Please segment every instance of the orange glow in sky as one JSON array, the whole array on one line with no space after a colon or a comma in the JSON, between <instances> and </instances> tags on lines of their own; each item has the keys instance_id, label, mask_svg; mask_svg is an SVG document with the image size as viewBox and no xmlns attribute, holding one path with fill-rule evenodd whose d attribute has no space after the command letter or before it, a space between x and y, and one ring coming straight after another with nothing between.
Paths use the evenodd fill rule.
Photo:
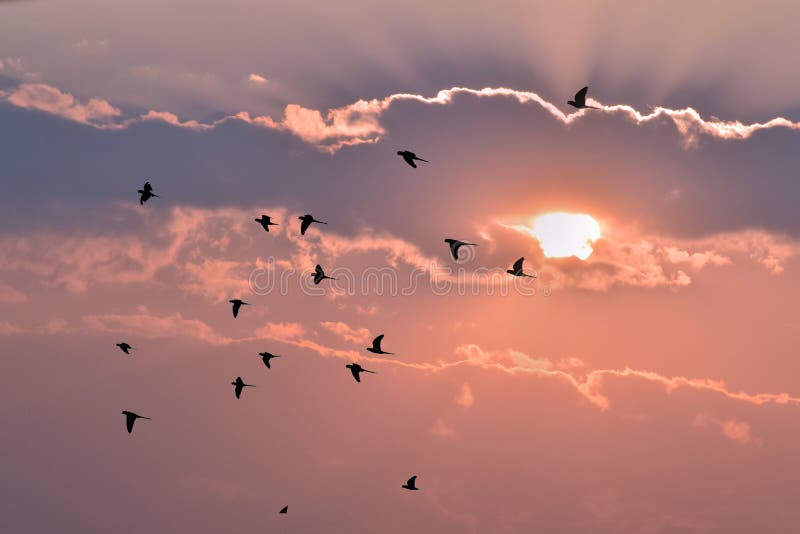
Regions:
<instances>
[{"instance_id":1,"label":"orange glow in sky","mask_svg":"<svg viewBox=\"0 0 800 534\"><path fill-rule=\"evenodd\" d=\"M591 244L601 236L600 226L594 218L586 214L573 214L562 212L555 212L542 215L535 219L533 226L533 234L539 240L545 256L553 258L574 256L582 260L587 259L593 252Z\"/></svg>"}]
</instances>

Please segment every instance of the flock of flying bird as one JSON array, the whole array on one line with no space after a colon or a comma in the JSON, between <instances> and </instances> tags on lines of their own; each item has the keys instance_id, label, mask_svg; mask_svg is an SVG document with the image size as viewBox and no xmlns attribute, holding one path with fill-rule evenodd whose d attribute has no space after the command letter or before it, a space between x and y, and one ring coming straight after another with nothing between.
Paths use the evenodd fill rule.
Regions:
<instances>
[{"instance_id":1,"label":"flock of flying bird","mask_svg":"<svg viewBox=\"0 0 800 534\"><path fill-rule=\"evenodd\" d=\"M600 109L586 104L587 86L578 91L573 100L569 100L567 104L578 109ZM450 238L445 238L444 242L448 244L451 255L458 262L460 249L465 246L478 246L477 244ZM515 277L536 278L536 274L528 274L524 272L523 267L524 257L520 257L506 272ZM306 214L297 218L301 221L300 230L301 235L305 235L312 223L328 225L328 223L314 218L311 214ZM381 346L385 334L380 334L372 341L372 346L365 349L369 352L380 355L394 355L394 353L384 351ZM125 419L127 432L132 433L135 421L139 419L151 419L128 410L122 410ZM151 198L160 196L153 192L152 186L148 180L138 192L141 206ZM397 152L410 167L417 168L416 161L430 163L419 157L413 152L406 150L402 150ZM366 369L354 362L346 365L356 382L361 382L361 373L376 373ZM333 280L337 279L326 275L322 267L318 263L312 275L316 286L326 279ZM245 383L241 377L237 377L233 382L235 398L239 399L245 387L255 387L254 385ZM270 232L270 227L279 225L268 215L264 214L255 219L263 228L266 232ZM250 304L237 298L231 300L233 317L237 319L241 306ZM281 357L267 352L258 353L267 369L271 369L270 360ZM407 490L420 490L416 485L417 475L410 477L401 487ZM128 356L134 349L128 342L120 342L115 345ZM288 505L282 508L279 513L284 514L288 513Z\"/></svg>"}]
</instances>

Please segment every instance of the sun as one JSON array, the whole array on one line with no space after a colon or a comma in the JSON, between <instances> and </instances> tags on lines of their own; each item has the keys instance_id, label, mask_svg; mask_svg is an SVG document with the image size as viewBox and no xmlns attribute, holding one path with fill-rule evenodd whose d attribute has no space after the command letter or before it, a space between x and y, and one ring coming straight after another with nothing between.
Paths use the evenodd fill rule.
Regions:
<instances>
[{"instance_id":1,"label":"sun","mask_svg":"<svg viewBox=\"0 0 800 534\"><path fill-rule=\"evenodd\" d=\"M549 258L558 258L574 256L585 261L593 252L591 244L601 237L600 226L594 218L586 214L574 214L562 212L554 212L541 215L534 220L532 233L539 241L545 256Z\"/></svg>"}]
</instances>

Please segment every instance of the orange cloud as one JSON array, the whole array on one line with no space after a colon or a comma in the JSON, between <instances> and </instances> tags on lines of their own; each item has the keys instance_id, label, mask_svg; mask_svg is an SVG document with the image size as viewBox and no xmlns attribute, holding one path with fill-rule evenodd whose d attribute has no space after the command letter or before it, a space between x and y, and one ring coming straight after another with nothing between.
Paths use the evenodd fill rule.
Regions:
<instances>
[{"instance_id":1,"label":"orange cloud","mask_svg":"<svg viewBox=\"0 0 800 534\"><path fill-rule=\"evenodd\" d=\"M800 255L800 244L790 237L755 229L717 234L699 239L686 239L640 233L636 228L617 227L607 223L604 235L593 243L594 252L585 260L537 257L541 278L552 288L575 288L599 291L606 291L615 286L626 286L650 288L663 287L678 288L692 284L692 274L711 267L723 267L734 263L734 255L744 256L764 267L772 274L780 274L788 261ZM507 224L500 223L499 227L509 229L536 240L531 227L525 224Z\"/></svg>"}]
</instances>

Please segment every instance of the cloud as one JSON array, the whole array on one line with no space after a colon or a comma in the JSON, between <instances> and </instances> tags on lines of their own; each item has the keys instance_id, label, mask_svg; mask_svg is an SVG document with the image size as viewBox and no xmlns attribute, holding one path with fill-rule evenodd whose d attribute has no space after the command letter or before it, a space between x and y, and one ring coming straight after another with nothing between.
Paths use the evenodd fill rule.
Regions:
<instances>
[{"instance_id":1,"label":"cloud","mask_svg":"<svg viewBox=\"0 0 800 534\"><path fill-rule=\"evenodd\" d=\"M553 288L576 288L597 291L606 291L616 286L651 288L663 287L677 288L692 284L692 274L713 267L723 267L734 263L734 255L743 256L761 265L772 274L781 274L787 262L800 255L800 243L787 236L754 229L722 233L695 239L687 239L641 233L635 228L606 224L603 236L593 243L594 252L583 261L572 258L545 258L538 249L538 257L532 258L539 266L540 279ZM539 242L529 225L499 223L499 227L509 229Z\"/></svg>"},{"instance_id":2,"label":"cloud","mask_svg":"<svg viewBox=\"0 0 800 534\"><path fill-rule=\"evenodd\" d=\"M440 418L438 418L430 429L431 434L438 437L447 438L453 437L455 434L455 429L451 426L447 424Z\"/></svg>"},{"instance_id":3,"label":"cloud","mask_svg":"<svg viewBox=\"0 0 800 534\"><path fill-rule=\"evenodd\" d=\"M800 397L795 397L787 393L760 393L754 394L729 390L723 381L706 378L689 378L681 376L666 376L657 372L627 368L621 369L597 369L586 372L581 375L574 375L567 371L549 368L546 364L539 364L550 360L540 360L514 350L500 351L486 351L474 344L459 345L455 351L460 360L419 365L420 367L435 371L464 365L497 370L512 374L529 374L560 379L572 387L589 402L601 409L606 410L611 406L610 400L603 392L604 383L611 379L635 379L661 385L669 393L682 388L717 394L729 399L745 402L758 406L767 404L790 405L800 405Z\"/></svg>"},{"instance_id":4,"label":"cloud","mask_svg":"<svg viewBox=\"0 0 800 534\"><path fill-rule=\"evenodd\" d=\"M351 327L345 323L339 321L335 322L322 322L320 323L322 327L344 339L346 341L357 344L367 343L370 339L370 331L364 328L355 328Z\"/></svg>"},{"instance_id":5,"label":"cloud","mask_svg":"<svg viewBox=\"0 0 800 534\"><path fill-rule=\"evenodd\" d=\"M215 124L207 124L201 123L195 120L182 121L173 113L161 111L149 110L147 114L140 115L139 119L142 121L161 121L176 127L199 131L211 130Z\"/></svg>"},{"instance_id":6,"label":"cloud","mask_svg":"<svg viewBox=\"0 0 800 534\"><path fill-rule=\"evenodd\" d=\"M465 408L470 408L474 403L474 398L471 387L468 383L464 383L455 398L455 403Z\"/></svg>"},{"instance_id":7,"label":"cloud","mask_svg":"<svg viewBox=\"0 0 800 534\"><path fill-rule=\"evenodd\" d=\"M26 329L25 329L20 326L13 323L6 321L0 321L0 336L5 336L26 333Z\"/></svg>"},{"instance_id":8,"label":"cloud","mask_svg":"<svg viewBox=\"0 0 800 534\"><path fill-rule=\"evenodd\" d=\"M112 121L121 117L121 111L105 100L93 98L83 105L71 95L48 85L27 83L19 86L4 98L15 106L48 112L63 118L104 129L125 128L139 122L158 120L177 127L185 127L200 131L211 129L230 120L237 120L265 128L288 132L325 152L333 153L344 147L380 141L387 132L379 120L396 102L414 102L425 105L451 105L457 95L468 95L478 98L507 98L515 100L522 105L534 104L539 106L564 125L569 125L579 120L586 114L585 110L565 114L560 108L533 92L499 87L487 87L480 89L457 87L441 90L434 96L427 97L419 94L397 93L380 99L362 100L324 112L290 103L284 107L283 117L277 119L267 116L252 116L248 111L240 111L209 123L202 123L196 120L181 121L171 112L150 110L147 114L117 122ZM800 130L800 124L779 116L764 122L746 123L736 120L705 119L693 108L674 109L656 107L649 113L643 113L628 105L603 105L595 100L588 100L601 108L592 112L621 115L635 124L656 123L668 118L682 136L686 147L694 145L702 135L724 140L743 140L761 130L776 128ZM258 74L252 74L247 78L251 82L260 83Z\"/></svg>"},{"instance_id":9,"label":"cloud","mask_svg":"<svg viewBox=\"0 0 800 534\"><path fill-rule=\"evenodd\" d=\"M9 303L20 303L25 302L29 299L27 296L18 290L11 286L5 283L0 282L0 302Z\"/></svg>"},{"instance_id":10,"label":"cloud","mask_svg":"<svg viewBox=\"0 0 800 534\"><path fill-rule=\"evenodd\" d=\"M742 445L754 445L759 447L763 446L763 440L752 434L750 425L746 422L733 419L718 419L704 413L696 414L693 424L697 427L707 427L712 425L719 428L723 436Z\"/></svg>"},{"instance_id":11,"label":"cloud","mask_svg":"<svg viewBox=\"0 0 800 534\"><path fill-rule=\"evenodd\" d=\"M49 85L38 83L23 83L13 90L7 93L6 100L13 105L27 109L32 109L48 113L83 124L89 125L99 128L116 128L122 126L112 122L121 116L122 112L105 100L93 98L84 103L81 102L71 95Z\"/></svg>"},{"instance_id":12,"label":"cloud","mask_svg":"<svg viewBox=\"0 0 800 534\"><path fill-rule=\"evenodd\" d=\"M220 334L211 327L202 321L194 319L185 319L181 313L177 312L166 316L159 316L143 313L123 315L119 314L102 314L85 316L82 320L85 327L93 331L120 334L127 334L135 331L139 337L147 338L186 337L201 341L215 346L226 345L240 341Z\"/></svg>"},{"instance_id":13,"label":"cloud","mask_svg":"<svg viewBox=\"0 0 800 534\"><path fill-rule=\"evenodd\" d=\"M268 79L258 74L252 73L248 76L248 81L251 83L259 85L263 85L267 83Z\"/></svg>"}]
</instances>

